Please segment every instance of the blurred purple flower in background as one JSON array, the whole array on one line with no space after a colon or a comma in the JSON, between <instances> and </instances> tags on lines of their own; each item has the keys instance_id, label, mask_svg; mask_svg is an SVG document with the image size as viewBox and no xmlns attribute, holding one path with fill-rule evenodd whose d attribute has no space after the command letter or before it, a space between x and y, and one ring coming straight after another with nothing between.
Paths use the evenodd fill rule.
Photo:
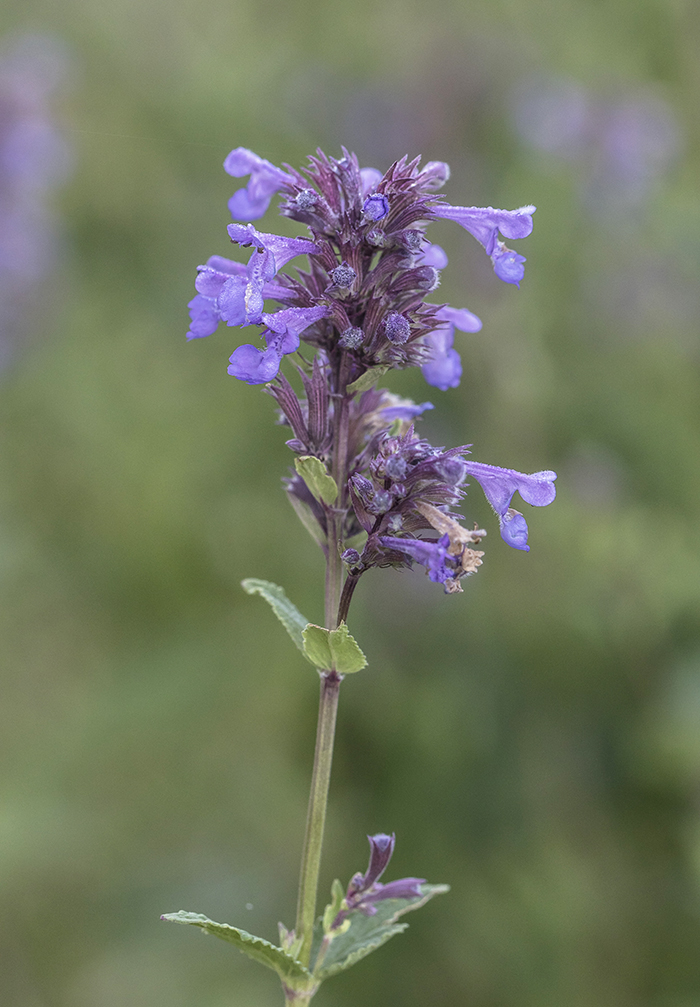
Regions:
<instances>
[{"instance_id":1,"label":"blurred purple flower in background","mask_svg":"<svg viewBox=\"0 0 700 1007\"><path fill-rule=\"evenodd\" d=\"M50 36L27 34L6 39L0 47L0 368L7 365L17 345L27 333L33 308L38 305L37 281L45 280L56 260L57 226L51 207L51 194L70 174L73 160L71 149L55 123L52 104L66 83L69 67L69 57L61 41Z\"/></svg>"},{"instance_id":2,"label":"blurred purple flower in background","mask_svg":"<svg viewBox=\"0 0 700 1007\"><path fill-rule=\"evenodd\" d=\"M657 94L648 89L634 91L628 88L624 93L607 97L594 93L574 80L557 78L535 78L520 84L513 96L512 106L515 129L526 144L539 151L579 164L583 169L583 195L589 205L598 212L621 214L625 209L642 201L657 180L665 174L677 159L682 145L681 131L672 107Z\"/></svg>"}]
</instances>

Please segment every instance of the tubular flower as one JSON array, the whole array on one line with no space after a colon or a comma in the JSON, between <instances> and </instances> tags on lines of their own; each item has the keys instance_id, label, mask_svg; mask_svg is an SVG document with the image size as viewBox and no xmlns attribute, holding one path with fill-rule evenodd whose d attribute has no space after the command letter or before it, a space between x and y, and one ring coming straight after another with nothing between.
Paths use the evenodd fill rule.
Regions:
<instances>
[{"instance_id":1,"label":"tubular flower","mask_svg":"<svg viewBox=\"0 0 700 1007\"><path fill-rule=\"evenodd\" d=\"M489 208L451 206L445 202L433 207L432 212L435 217L449 219L458 223L471 233L481 243L492 260L496 274L504 281L518 286L524 275L523 264L526 260L509 249L499 238L499 231L505 238L514 240L526 237L531 233L533 228L532 215L537 207L528 205L512 211Z\"/></svg>"},{"instance_id":2,"label":"tubular flower","mask_svg":"<svg viewBox=\"0 0 700 1007\"><path fill-rule=\"evenodd\" d=\"M525 551L530 551L527 543L528 528L523 515L509 507L513 496L516 490L526 502L534 506L547 506L555 500L556 492L554 484L556 473L547 470L531 474L524 474L510 469L506 469L477 462L465 461L465 471L479 482L488 501L499 518L502 539L513 547Z\"/></svg>"},{"instance_id":3,"label":"tubular flower","mask_svg":"<svg viewBox=\"0 0 700 1007\"><path fill-rule=\"evenodd\" d=\"M453 348L455 327L464 332L478 332L482 327L481 320L466 309L455 309L445 305L435 313L443 324L425 336L425 345L430 348L431 357L422 367L422 373L427 383L444 391L459 385L462 372L461 359L457 351Z\"/></svg>"},{"instance_id":4,"label":"tubular flower","mask_svg":"<svg viewBox=\"0 0 700 1007\"><path fill-rule=\"evenodd\" d=\"M367 916L377 915L376 903L388 899L407 899L421 896L421 885L425 883L425 879L413 878L406 878L384 884L378 880L384 872L392 856L395 844L395 835L378 834L367 837L370 844L370 861L365 875L357 872L350 881L342 908L333 922L331 929L337 929L353 911L358 911Z\"/></svg>"},{"instance_id":5,"label":"tubular flower","mask_svg":"<svg viewBox=\"0 0 700 1007\"><path fill-rule=\"evenodd\" d=\"M230 176L237 177L251 176L245 188L238 190L231 198L228 205L232 216L242 221L251 221L261 218L268 208L273 195L292 179L288 174L246 148L240 147L232 151L224 161L224 169Z\"/></svg>"}]
</instances>

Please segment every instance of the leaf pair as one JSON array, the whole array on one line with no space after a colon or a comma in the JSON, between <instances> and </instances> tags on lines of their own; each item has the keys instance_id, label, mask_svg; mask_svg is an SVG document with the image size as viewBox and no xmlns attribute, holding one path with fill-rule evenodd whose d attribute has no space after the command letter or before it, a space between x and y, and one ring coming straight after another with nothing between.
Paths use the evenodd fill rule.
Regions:
<instances>
[{"instance_id":1,"label":"leaf pair","mask_svg":"<svg viewBox=\"0 0 700 1007\"><path fill-rule=\"evenodd\" d=\"M448 891L450 886L422 884L421 895L406 899L388 899L378 903L376 916L366 916L357 910L349 918L350 926L331 941L317 967L308 968L281 948L265 940L230 925L217 923L202 915L183 911L163 915L161 919L197 927L234 945L243 953L274 971L289 989L314 993L320 982L350 967L379 947L392 937L406 929L407 924L395 922L405 913L421 907L435 895ZM323 920L319 918L315 928L311 960L314 964L319 958L324 936Z\"/></svg>"},{"instance_id":2,"label":"leaf pair","mask_svg":"<svg viewBox=\"0 0 700 1007\"><path fill-rule=\"evenodd\" d=\"M364 654L344 623L334 630L329 630L311 623L303 616L288 598L282 588L275 584L261 579L249 578L242 582L243 589L250 594L258 594L266 600L298 648L310 663L320 670L334 670L342 675L354 673L368 665Z\"/></svg>"}]
</instances>

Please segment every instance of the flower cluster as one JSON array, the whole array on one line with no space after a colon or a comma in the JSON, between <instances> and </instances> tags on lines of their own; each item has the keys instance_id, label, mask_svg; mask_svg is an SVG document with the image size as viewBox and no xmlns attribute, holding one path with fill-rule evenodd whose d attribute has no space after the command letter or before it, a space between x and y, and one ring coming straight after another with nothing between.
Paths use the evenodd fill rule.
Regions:
<instances>
[{"instance_id":1,"label":"flower cluster","mask_svg":"<svg viewBox=\"0 0 700 1007\"><path fill-rule=\"evenodd\" d=\"M298 456L319 458L337 484L338 496L330 504L298 473L286 481L291 502L328 555L340 547L346 567L355 578L370 567L420 565L448 594L462 590L458 581L477 570L484 553L474 549L486 532L462 528L456 511L470 476L479 482L497 515L503 539L516 549L528 550L526 519L509 505L516 490L530 505L543 506L555 499L553 471L529 475L468 460L469 448L436 449L415 433L414 423L432 404L415 405L374 387L383 374L392 369L419 366L428 384L443 390L459 385L462 369L454 332L477 332L482 323L471 311L425 300L437 290L448 256L425 236L431 220L455 220L482 244L501 280L518 286L523 277L525 258L505 245L531 233L533 206L512 210L449 205L438 191L450 175L444 162L396 161L385 174L361 166L347 150L339 160L317 152L303 172L287 166L279 168L242 147L228 155L224 167L233 177L249 176L248 185L234 194L228 206L238 220L227 227L232 243L251 250L246 264L214 256L199 268L188 339L210 336L222 321L231 326L261 325L262 344L239 345L230 358L228 373L249 384L265 384L280 406L281 421L292 429L288 447ZM280 212L309 229L307 237L286 237L257 230L253 223L264 214L276 192L282 196ZM293 355L304 392L300 395L279 369L284 357ZM283 267L299 256L306 256L309 268L286 274ZM265 310L267 301L277 302L277 310ZM304 342L313 356L299 352Z\"/></svg>"}]
</instances>

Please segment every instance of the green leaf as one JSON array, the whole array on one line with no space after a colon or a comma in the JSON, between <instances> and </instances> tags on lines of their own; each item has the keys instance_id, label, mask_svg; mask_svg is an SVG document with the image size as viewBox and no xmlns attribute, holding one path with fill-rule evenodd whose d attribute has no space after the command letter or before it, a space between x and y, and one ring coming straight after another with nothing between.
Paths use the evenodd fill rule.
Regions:
<instances>
[{"instance_id":1,"label":"green leaf","mask_svg":"<svg viewBox=\"0 0 700 1007\"><path fill-rule=\"evenodd\" d=\"M322 918L324 932L329 931L334 920L340 910L343 901L345 896L345 891L340 881L336 879L332 882L331 895L331 902L327 905Z\"/></svg>"},{"instance_id":2,"label":"green leaf","mask_svg":"<svg viewBox=\"0 0 700 1007\"><path fill-rule=\"evenodd\" d=\"M314 541L323 549L327 544L327 537L324 533L319 524L309 505L291 493L288 493L288 498L302 524L309 533ZM360 536L354 536L355 539Z\"/></svg>"},{"instance_id":3,"label":"green leaf","mask_svg":"<svg viewBox=\"0 0 700 1007\"><path fill-rule=\"evenodd\" d=\"M274 970L283 981L309 980L311 977L308 969L282 949L261 938L254 936L247 932L226 924L217 923L200 914L180 911L176 913L162 915L161 919L174 922L196 926L209 933L233 944L243 953L249 957Z\"/></svg>"},{"instance_id":4,"label":"green leaf","mask_svg":"<svg viewBox=\"0 0 700 1007\"><path fill-rule=\"evenodd\" d=\"M271 582L254 578L248 578L241 582L244 589L249 595L258 594L267 601L295 644L303 654L307 656L304 643L303 634L304 628L308 625L308 621L298 610L288 598L281 587Z\"/></svg>"},{"instance_id":5,"label":"green leaf","mask_svg":"<svg viewBox=\"0 0 700 1007\"><path fill-rule=\"evenodd\" d=\"M326 467L320 459L314 456L302 456L295 459L295 467L298 474L302 477L308 488L315 498L330 506L335 501L338 495L338 487L332 476L328 474Z\"/></svg>"},{"instance_id":6,"label":"green leaf","mask_svg":"<svg viewBox=\"0 0 700 1007\"><path fill-rule=\"evenodd\" d=\"M351 394L355 394L366 391L375 386L378 380L390 369L389 365L378 365L368 370L353 382L347 386L347 391Z\"/></svg>"},{"instance_id":7,"label":"green leaf","mask_svg":"<svg viewBox=\"0 0 700 1007\"><path fill-rule=\"evenodd\" d=\"M307 657L317 668L330 670L332 665L332 657L329 644L329 631L314 624L308 624L302 632L304 652Z\"/></svg>"},{"instance_id":8,"label":"green leaf","mask_svg":"<svg viewBox=\"0 0 700 1007\"><path fill-rule=\"evenodd\" d=\"M331 631L329 638L329 644L335 670L341 674L349 674L357 672L366 667L368 663L364 654L354 638L349 632L345 623L341 623L336 630Z\"/></svg>"},{"instance_id":9,"label":"green leaf","mask_svg":"<svg viewBox=\"0 0 700 1007\"><path fill-rule=\"evenodd\" d=\"M349 632L345 623L341 623L337 629L331 631L313 624L306 626L302 634L306 656L320 669L333 669L343 675L357 672L368 665L365 656L356 641Z\"/></svg>"},{"instance_id":10,"label":"green leaf","mask_svg":"<svg viewBox=\"0 0 700 1007\"><path fill-rule=\"evenodd\" d=\"M449 891L449 886L422 884L421 895L410 899L389 899L375 903L377 911L376 916L368 916L356 911L349 917L351 924L348 930L332 940L324 959L314 976L321 981L348 968L382 945L393 936L405 930L409 924L396 922L403 914L419 908L436 895ZM311 961L315 960L323 938L322 919L315 925L314 944Z\"/></svg>"}]
</instances>

